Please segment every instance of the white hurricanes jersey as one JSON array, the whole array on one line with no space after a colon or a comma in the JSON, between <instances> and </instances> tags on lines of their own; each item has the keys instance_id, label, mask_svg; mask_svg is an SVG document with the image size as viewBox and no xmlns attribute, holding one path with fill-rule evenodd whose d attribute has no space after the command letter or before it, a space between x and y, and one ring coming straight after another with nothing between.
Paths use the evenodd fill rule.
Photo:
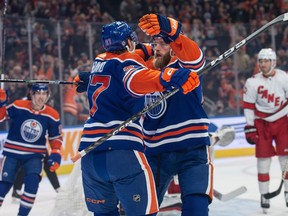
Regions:
<instances>
[{"instance_id":1,"label":"white hurricanes jersey","mask_svg":"<svg viewBox=\"0 0 288 216\"><path fill-rule=\"evenodd\" d=\"M288 99L288 74L281 70L275 69L276 72L274 76L268 77L264 77L262 73L259 73L248 79L247 80L244 89L243 101L244 103L244 112L248 125L254 125L254 118L260 118L270 122L272 122L288 114L287 97Z\"/></svg>"}]
</instances>

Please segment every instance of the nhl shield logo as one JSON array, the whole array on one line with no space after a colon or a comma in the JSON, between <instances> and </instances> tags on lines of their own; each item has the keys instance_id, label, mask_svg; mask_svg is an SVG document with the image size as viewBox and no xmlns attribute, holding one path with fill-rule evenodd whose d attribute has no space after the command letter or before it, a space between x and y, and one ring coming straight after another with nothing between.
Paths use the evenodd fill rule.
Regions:
<instances>
[{"instance_id":1,"label":"nhl shield logo","mask_svg":"<svg viewBox=\"0 0 288 216\"><path fill-rule=\"evenodd\" d=\"M41 123L34 119L29 119L25 121L24 121L20 129L22 138L27 142L36 142L40 137L42 133L43 129Z\"/></svg>"},{"instance_id":2,"label":"nhl shield logo","mask_svg":"<svg viewBox=\"0 0 288 216\"><path fill-rule=\"evenodd\" d=\"M141 200L141 198L139 194L134 194L133 197L133 201L136 202L140 202Z\"/></svg>"}]
</instances>

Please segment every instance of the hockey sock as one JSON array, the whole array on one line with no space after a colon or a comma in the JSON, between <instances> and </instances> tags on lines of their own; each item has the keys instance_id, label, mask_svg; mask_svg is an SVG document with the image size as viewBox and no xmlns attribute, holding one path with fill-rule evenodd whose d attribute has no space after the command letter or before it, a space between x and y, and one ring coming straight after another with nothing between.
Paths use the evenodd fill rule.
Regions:
<instances>
[{"instance_id":1,"label":"hockey sock","mask_svg":"<svg viewBox=\"0 0 288 216\"><path fill-rule=\"evenodd\" d=\"M204 195L194 194L190 194L192 195L185 196L183 199L182 212L182 216L208 216L208 211L209 211L208 207L209 203L209 199L208 196Z\"/></svg>"},{"instance_id":2,"label":"hockey sock","mask_svg":"<svg viewBox=\"0 0 288 216\"><path fill-rule=\"evenodd\" d=\"M6 195L9 191L12 186L12 183L6 182L1 181L0 184L0 206L2 206L4 199Z\"/></svg>"},{"instance_id":3,"label":"hockey sock","mask_svg":"<svg viewBox=\"0 0 288 216\"><path fill-rule=\"evenodd\" d=\"M24 179L24 184L25 184L23 196L22 194L21 198L19 210L18 216L27 216L31 210L31 209L33 206L35 200L39 185L40 178L38 174L34 173L32 173L27 175L26 175Z\"/></svg>"},{"instance_id":4,"label":"hockey sock","mask_svg":"<svg viewBox=\"0 0 288 216\"><path fill-rule=\"evenodd\" d=\"M117 211L112 211L108 213L94 213L94 216L119 216L119 213L117 209L115 210Z\"/></svg>"},{"instance_id":5,"label":"hockey sock","mask_svg":"<svg viewBox=\"0 0 288 216\"><path fill-rule=\"evenodd\" d=\"M28 215L31 210L31 208L24 206L23 207L20 203L20 206L18 216L28 216Z\"/></svg>"}]
</instances>

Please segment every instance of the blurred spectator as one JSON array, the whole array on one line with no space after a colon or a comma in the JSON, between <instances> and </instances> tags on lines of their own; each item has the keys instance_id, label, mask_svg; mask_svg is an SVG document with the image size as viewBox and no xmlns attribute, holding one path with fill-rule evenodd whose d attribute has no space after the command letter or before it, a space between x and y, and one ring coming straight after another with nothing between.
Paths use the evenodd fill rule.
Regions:
<instances>
[{"instance_id":1,"label":"blurred spectator","mask_svg":"<svg viewBox=\"0 0 288 216\"><path fill-rule=\"evenodd\" d=\"M77 93L76 101L77 105L78 114L77 115L78 120L78 124L82 125L86 121L89 116L89 112L90 110L88 101L86 93ZM84 63L81 58L78 62L78 71L90 72L92 69L92 64L90 60L85 61L85 57L84 59ZM90 65L89 63L90 61Z\"/></svg>"},{"instance_id":2,"label":"blurred spectator","mask_svg":"<svg viewBox=\"0 0 288 216\"><path fill-rule=\"evenodd\" d=\"M50 80L54 79L54 68L55 64L54 61L54 57L51 55L49 55L43 54L40 59L40 67L37 75L41 75L46 77L46 79Z\"/></svg>"},{"instance_id":3,"label":"blurred spectator","mask_svg":"<svg viewBox=\"0 0 288 216\"><path fill-rule=\"evenodd\" d=\"M253 65L251 63L250 57L246 52L246 46L245 46L241 48L240 48L237 53L237 59L236 66L238 69L239 73L245 73L250 72L253 67Z\"/></svg>"},{"instance_id":4,"label":"blurred spectator","mask_svg":"<svg viewBox=\"0 0 288 216\"><path fill-rule=\"evenodd\" d=\"M64 121L65 125L70 126L74 126L78 124L77 114L78 114L77 104L76 102L77 98L77 94L75 86L71 85L65 85L63 90L64 98L63 108L64 112ZM72 82L74 77L78 74L78 70L76 69L72 70L72 68L67 75L67 79L64 79L68 81L68 82Z\"/></svg>"},{"instance_id":5,"label":"blurred spectator","mask_svg":"<svg viewBox=\"0 0 288 216\"><path fill-rule=\"evenodd\" d=\"M133 22L137 21L145 12L143 11L148 8L145 7L147 6L145 1L137 0L122 0L122 1L120 4L120 5L119 9L122 20L124 20L127 22ZM161 10L161 7L158 9Z\"/></svg>"},{"instance_id":6,"label":"blurred spectator","mask_svg":"<svg viewBox=\"0 0 288 216\"><path fill-rule=\"evenodd\" d=\"M179 19L183 25L182 29L185 34L197 42L205 52L208 63L216 58L238 42L260 28L266 23L282 13L287 12L288 4L286 0L275 1L271 0L242 0L200 0L196 1L174 0L87 0L75 1L71 0L59 1L55 0L47 1L34 1L12 0L7 6L7 15L5 19L5 59L3 68L7 78L28 79L36 74L45 76L45 79L65 80L65 73L70 67L75 68L82 64L89 65L91 61L102 49L100 37L102 23L123 20L131 23L139 36L139 40L143 42L149 42L150 38L141 32L137 26L139 17L147 13L158 13ZM202 87L209 92L216 88L214 95L208 93L209 106L218 104L220 109L212 112L216 115L225 113L225 106L232 103L223 100L232 100L230 96L225 96L234 89L236 94L241 94L241 83L235 83L258 72L257 66L253 67L250 65L255 65L255 55L263 47L275 47L278 53L277 63L283 70L287 70L288 44L288 27L284 25L274 25L270 30L263 32L256 38L250 41L243 49L237 51L236 57L237 63L225 62L229 68L233 69L233 77L220 75L222 64L207 73L213 74L213 80L207 79ZM9 91L16 91L15 98L23 96L21 84L11 83L5 85ZM87 115L85 101L82 96L77 99L78 113L83 111L85 119ZM60 100L61 87L52 87L51 101L56 101ZM60 102L54 104L59 112L63 107ZM22 68L20 74L16 67ZM29 53L29 45L31 45L31 53ZM61 52L61 62L58 59ZM31 42L28 34L31 33ZM235 94L236 99L240 96ZM235 58L230 57L231 61ZM32 72L32 76L28 73Z\"/></svg>"},{"instance_id":7,"label":"blurred spectator","mask_svg":"<svg viewBox=\"0 0 288 216\"><path fill-rule=\"evenodd\" d=\"M236 91L231 82L229 79L225 79L224 76L223 76L220 82L220 88L218 89L219 93L219 98L218 102L221 104L222 112L221 114L224 115L230 115L234 113L235 112L236 104L235 97L235 93Z\"/></svg>"},{"instance_id":8,"label":"blurred spectator","mask_svg":"<svg viewBox=\"0 0 288 216\"><path fill-rule=\"evenodd\" d=\"M205 21L204 26L204 31L205 37L203 41L203 47L204 45L207 49L208 50L213 50L218 49L218 43L216 31L217 30L215 25L212 25L211 19L209 18L208 17Z\"/></svg>"},{"instance_id":9,"label":"blurred spectator","mask_svg":"<svg viewBox=\"0 0 288 216\"><path fill-rule=\"evenodd\" d=\"M76 101L78 108L78 115L77 113L78 123L79 125L83 125L88 118L89 116L89 106L87 96L87 94L83 93L78 93L78 96L76 97Z\"/></svg>"},{"instance_id":10,"label":"blurred spectator","mask_svg":"<svg viewBox=\"0 0 288 216\"><path fill-rule=\"evenodd\" d=\"M288 65L287 50L286 53L284 49L280 49L278 50L277 51L277 64L276 64L279 68L280 69L285 71L288 72Z\"/></svg>"},{"instance_id":11,"label":"blurred spectator","mask_svg":"<svg viewBox=\"0 0 288 216\"><path fill-rule=\"evenodd\" d=\"M5 86L9 93L9 103L11 103L20 98L22 98L26 96L26 85L27 84L23 83L10 82ZM16 65L11 69L13 70L9 70L8 75L9 79L25 79L22 74L23 74L23 70L21 66L20 65Z\"/></svg>"}]
</instances>

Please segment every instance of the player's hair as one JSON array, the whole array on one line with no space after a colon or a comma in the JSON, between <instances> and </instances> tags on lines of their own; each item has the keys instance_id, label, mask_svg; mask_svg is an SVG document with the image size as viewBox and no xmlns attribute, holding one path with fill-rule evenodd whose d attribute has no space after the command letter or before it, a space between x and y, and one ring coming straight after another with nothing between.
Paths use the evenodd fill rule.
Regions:
<instances>
[{"instance_id":1,"label":"player's hair","mask_svg":"<svg viewBox=\"0 0 288 216\"><path fill-rule=\"evenodd\" d=\"M138 39L136 34L128 24L122 21L117 21L112 23L104 25L102 29L102 45L104 49L108 52L122 51L126 49L126 47L128 44L127 39L129 38L136 44L138 43Z\"/></svg>"}]
</instances>

